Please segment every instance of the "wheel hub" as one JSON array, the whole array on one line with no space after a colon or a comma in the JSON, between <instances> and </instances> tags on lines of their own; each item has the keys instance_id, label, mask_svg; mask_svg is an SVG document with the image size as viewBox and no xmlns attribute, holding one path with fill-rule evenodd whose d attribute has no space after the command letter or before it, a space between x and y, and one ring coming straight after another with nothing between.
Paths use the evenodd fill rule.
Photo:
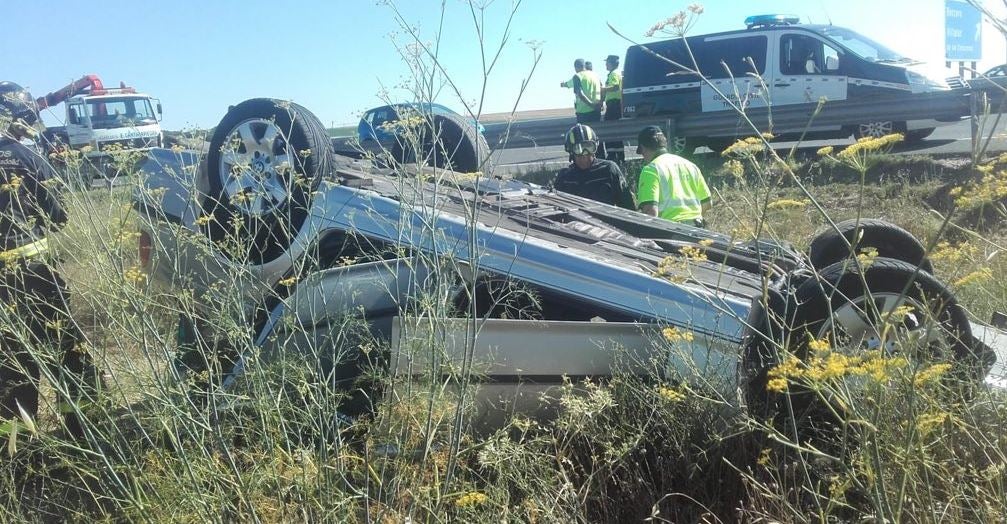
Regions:
<instances>
[{"instance_id":1,"label":"wheel hub","mask_svg":"<svg viewBox=\"0 0 1007 524\"><path fill-rule=\"evenodd\" d=\"M276 167L288 162L293 156L289 153L287 141L272 120L250 119L236 125L229 134L228 148L222 151L219 171L225 196L240 213L251 216L260 216L272 212L289 198L290 190L286 179Z\"/></svg>"}]
</instances>

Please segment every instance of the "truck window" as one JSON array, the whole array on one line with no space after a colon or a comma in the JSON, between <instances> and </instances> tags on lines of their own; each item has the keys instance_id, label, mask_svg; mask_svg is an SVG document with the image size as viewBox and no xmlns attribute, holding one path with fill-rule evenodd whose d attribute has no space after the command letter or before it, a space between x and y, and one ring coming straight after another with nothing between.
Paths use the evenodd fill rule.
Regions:
<instances>
[{"instance_id":1,"label":"truck window","mask_svg":"<svg viewBox=\"0 0 1007 524\"><path fill-rule=\"evenodd\" d=\"M688 39L691 56L683 38L646 44L650 50L683 66L678 67L655 57L639 46L628 48L625 87L647 86L700 81L699 77L689 71L697 69L708 79L719 79L744 76L751 72L764 73L768 40L765 34L733 37L720 37L708 41L701 37L693 37ZM756 66L754 72L749 60Z\"/></svg>"},{"instance_id":2,"label":"truck window","mask_svg":"<svg viewBox=\"0 0 1007 524\"><path fill-rule=\"evenodd\" d=\"M837 50L818 39L810 36L795 34L788 34L781 37L780 56L780 72L785 75L812 75L834 73L838 67L838 60L839 54Z\"/></svg>"}]
</instances>

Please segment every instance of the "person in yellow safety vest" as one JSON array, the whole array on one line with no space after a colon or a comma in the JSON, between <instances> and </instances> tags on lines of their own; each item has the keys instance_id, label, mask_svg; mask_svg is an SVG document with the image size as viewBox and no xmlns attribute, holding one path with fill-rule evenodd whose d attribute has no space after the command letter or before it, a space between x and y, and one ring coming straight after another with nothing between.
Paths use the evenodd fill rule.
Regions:
<instances>
[{"instance_id":1,"label":"person in yellow safety vest","mask_svg":"<svg viewBox=\"0 0 1007 524\"><path fill-rule=\"evenodd\" d=\"M577 123L599 122L601 118L601 85L596 75L591 71L586 71L584 59L576 59L574 63L575 73L571 79L561 83L561 87L573 88L575 96L575 111Z\"/></svg>"},{"instance_id":2,"label":"person in yellow safety vest","mask_svg":"<svg viewBox=\"0 0 1007 524\"><path fill-rule=\"evenodd\" d=\"M67 217L53 184L60 182L54 169L38 152L20 142L33 137L38 116L31 93L12 82L0 82L0 243L0 299L5 309L0 315L0 440L16 443L20 430L33 427L39 404L39 385L42 368L55 389L65 429L73 436L83 435L81 407L94 399L100 379L88 355L76 347L82 333L69 315L69 298L65 282L46 259L48 245L46 233L60 228L66 223ZM51 365L61 358L59 367Z\"/></svg>"},{"instance_id":3,"label":"person in yellow safety vest","mask_svg":"<svg viewBox=\"0 0 1007 524\"><path fill-rule=\"evenodd\" d=\"M638 181L637 199L640 211L646 214L675 222L686 223L699 227L705 227L703 213L711 207L711 194L704 178L698 167L691 162L667 151L667 140L661 129L656 126L647 126L639 133L637 153L642 155L644 166L640 173Z\"/></svg>"},{"instance_id":4,"label":"person in yellow safety vest","mask_svg":"<svg viewBox=\"0 0 1007 524\"><path fill-rule=\"evenodd\" d=\"M605 105L604 122L622 119L622 75L619 69L619 55L609 55L606 59L606 69L609 71L602 91ZM625 160L624 141L606 141L604 145L607 160L623 164Z\"/></svg>"}]
</instances>

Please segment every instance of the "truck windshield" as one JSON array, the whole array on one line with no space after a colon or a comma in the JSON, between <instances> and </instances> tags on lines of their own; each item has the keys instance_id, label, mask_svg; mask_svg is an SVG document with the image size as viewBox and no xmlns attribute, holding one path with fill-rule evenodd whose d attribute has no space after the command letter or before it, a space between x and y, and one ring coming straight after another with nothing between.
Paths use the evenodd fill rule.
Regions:
<instances>
[{"instance_id":1,"label":"truck windshield","mask_svg":"<svg viewBox=\"0 0 1007 524\"><path fill-rule=\"evenodd\" d=\"M129 97L110 97L87 100L87 110L93 128L109 128L141 125L157 122L149 99L145 98Z\"/></svg>"},{"instance_id":2,"label":"truck windshield","mask_svg":"<svg viewBox=\"0 0 1007 524\"><path fill-rule=\"evenodd\" d=\"M913 60L902 56L881 44L851 30L833 26L820 28L821 33L829 37L853 53L870 62L900 63L913 62Z\"/></svg>"}]
</instances>

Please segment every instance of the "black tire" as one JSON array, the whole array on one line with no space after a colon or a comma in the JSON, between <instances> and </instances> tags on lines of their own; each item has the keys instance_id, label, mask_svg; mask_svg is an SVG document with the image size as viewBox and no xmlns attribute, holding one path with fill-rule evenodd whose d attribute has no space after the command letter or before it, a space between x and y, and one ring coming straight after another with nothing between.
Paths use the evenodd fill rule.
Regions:
<instances>
[{"instance_id":1,"label":"black tire","mask_svg":"<svg viewBox=\"0 0 1007 524\"><path fill-rule=\"evenodd\" d=\"M283 254L296 236L306 217L311 195L324 176L328 175L333 163L332 145L323 125L310 111L297 104L273 99L260 98L247 100L231 108L218 125L211 140L207 160L208 197L204 203L204 209L213 219L204 227L211 240L222 241L230 237L238 241L240 248L224 250L228 256L253 264L263 264ZM249 187L227 188L227 182L256 185L259 191L248 191ZM229 173L240 173L241 177L234 177Z\"/></svg>"},{"instance_id":2,"label":"black tire","mask_svg":"<svg viewBox=\"0 0 1007 524\"><path fill-rule=\"evenodd\" d=\"M851 253L843 237L853 245L858 235L858 230L863 232L861 238L854 246L854 253L859 253L861 249L870 248L877 249L879 257L883 257L901 260L913 265L919 265L922 270L933 274L933 265L925 256L925 247L912 234L896 225L878 219L860 219L859 226L856 219L836 223L838 231L829 227L820 232L811 242L809 257L813 267L820 270L850 257Z\"/></svg>"},{"instance_id":3,"label":"black tire","mask_svg":"<svg viewBox=\"0 0 1007 524\"><path fill-rule=\"evenodd\" d=\"M417 141L421 151L415 151L415 145L403 139L394 149L393 156L400 162L406 164L417 163L467 173L485 170L484 160L489 156L489 145L478 129L459 115L446 114L428 116L428 122L420 131Z\"/></svg>"},{"instance_id":4,"label":"black tire","mask_svg":"<svg viewBox=\"0 0 1007 524\"><path fill-rule=\"evenodd\" d=\"M866 122L853 126L853 135L855 139L869 138L878 138L890 134L900 132L904 132L905 128L905 123L889 121L877 121L875 122Z\"/></svg>"},{"instance_id":5,"label":"black tire","mask_svg":"<svg viewBox=\"0 0 1007 524\"><path fill-rule=\"evenodd\" d=\"M916 271L916 267L901 260L877 258L860 275L856 265L845 260L822 270L817 278L808 280L797 289L795 296L798 305L790 338L792 352L802 360L808 359L810 337L831 339L834 346L843 346L835 340L837 331L829 322L833 318L848 318L842 312L856 311L853 305L864 302L857 319L872 328L846 342L845 346L862 347L883 342L878 335L878 315L870 314L872 304L883 313L906 304L913 308L900 326L908 331L918 328L928 342L906 357L922 362L953 362L955 366L952 376L979 383L984 373L986 357L975 343L965 310L959 306L951 291L929 274ZM815 445L826 446L840 442L837 430L842 424L834 415L844 411L840 405L826 406L820 395L797 385L791 385L786 398L781 396L779 400L789 402L789 410L784 403L777 408L777 422L790 431L796 430L800 439L822 440ZM925 328L928 317L936 322L939 341L930 341L930 333ZM892 352L902 349L897 343L888 338L885 350ZM841 326L838 333L846 331Z\"/></svg>"},{"instance_id":6,"label":"black tire","mask_svg":"<svg viewBox=\"0 0 1007 524\"><path fill-rule=\"evenodd\" d=\"M935 130L935 128L927 128L923 129L905 132L905 143L910 144L914 144L918 143L922 141L931 135Z\"/></svg>"},{"instance_id":7,"label":"black tire","mask_svg":"<svg viewBox=\"0 0 1007 524\"><path fill-rule=\"evenodd\" d=\"M681 156L691 156L698 146L698 139L692 137L678 136L672 136L668 138L668 152Z\"/></svg>"}]
</instances>

